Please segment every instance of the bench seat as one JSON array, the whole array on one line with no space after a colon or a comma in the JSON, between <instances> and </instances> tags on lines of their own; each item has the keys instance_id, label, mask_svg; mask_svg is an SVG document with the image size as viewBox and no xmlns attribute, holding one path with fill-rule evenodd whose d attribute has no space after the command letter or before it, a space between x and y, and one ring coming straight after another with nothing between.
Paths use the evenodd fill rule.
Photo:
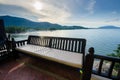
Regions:
<instances>
[{"instance_id":1,"label":"bench seat","mask_svg":"<svg viewBox=\"0 0 120 80\"><path fill-rule=\"evenodd\" d=\"M40 46L28 44L27 45L16 48L16 50L22 52L26 54L35 56L46 59L54 61L60 63L70 66L77 68L82 68L82 57L83 55L82 54L73 52L60 50L52 48Z\"/></svg>"}]
</instances>

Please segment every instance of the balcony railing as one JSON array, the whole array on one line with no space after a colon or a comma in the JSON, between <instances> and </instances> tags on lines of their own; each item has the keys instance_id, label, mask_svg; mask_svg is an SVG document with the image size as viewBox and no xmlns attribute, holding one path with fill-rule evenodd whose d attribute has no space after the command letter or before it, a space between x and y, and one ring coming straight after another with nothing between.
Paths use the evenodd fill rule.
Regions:
<instances>
[{"instance_id":1,"label":"balcony railing","mask_svg":"<svg viewBox=\"0 0 120 80\"><path fill-rule=\"evenodd\" d=\"M120 58L118 58L107 56L94 54L94 64L97 66L95 67L94 65L93 73L94 74L108 78L115 80L119 80L120 78L120 67L118 67L117 71L115 68L116 64L119 65L120 65Z\"/></svg>"},{"instance_id":2,"label":"balcony railing","mask_svg":"<svg viewBox=\"0 0 120 80\"><path fill-rule=\"evenodd\" d=\"M120 58L116 58L102 55L94 54L94 65L96 66L93 66L93 74L94 74L104 77L115 80L119 80L120 78L120 68L116 70L115 69L115 65L118 64L120 65ZM19 47L27 44L27 40L23 40L19 41L16 41L14 46ZM7 55L6 52L1 52L6 50L6 46L4 44L3 48L0 49L0 60Z\"/></svg>"}]
</instances>

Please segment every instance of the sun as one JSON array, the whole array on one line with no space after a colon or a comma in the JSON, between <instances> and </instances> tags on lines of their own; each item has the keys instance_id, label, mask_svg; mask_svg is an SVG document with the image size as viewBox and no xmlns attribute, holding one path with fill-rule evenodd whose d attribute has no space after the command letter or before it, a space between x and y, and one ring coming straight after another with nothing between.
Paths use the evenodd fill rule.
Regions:
<instances>
[{"instance_id":1,"label":"sun","mask_svg":"<svg viewBox=\"0 0 120 80\"><path fill-rule=\"evenodd\" d=\"M33 3L33 7L37 10L42 10L43 6L41 2L37 1Z\"/></svg>"}]
</instances>

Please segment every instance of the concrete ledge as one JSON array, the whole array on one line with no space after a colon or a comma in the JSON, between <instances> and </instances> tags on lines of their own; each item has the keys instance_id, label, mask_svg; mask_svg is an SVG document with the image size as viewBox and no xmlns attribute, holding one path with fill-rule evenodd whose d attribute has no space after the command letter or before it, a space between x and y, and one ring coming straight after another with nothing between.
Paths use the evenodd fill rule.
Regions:
<instances>
[{"instance_id":1,"label":"concrete ledge","mask_svg":"<svg viewBox=\"0 0 120 80\"><path fill-rule=\"evenodd\" d=\"M113 80L111 79L110 79L103 77L93 74L92 73L92 77L91 80Z\"/></svg>"}]
</instances>

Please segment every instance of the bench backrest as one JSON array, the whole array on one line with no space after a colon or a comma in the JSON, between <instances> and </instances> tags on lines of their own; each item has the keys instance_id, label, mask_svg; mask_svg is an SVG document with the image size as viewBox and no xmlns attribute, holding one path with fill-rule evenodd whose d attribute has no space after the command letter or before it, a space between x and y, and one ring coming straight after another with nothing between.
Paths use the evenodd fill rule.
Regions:
<instances>
[{"instance_id":1,"label":"bench backrest","mask_svg":"<svg viewBox=\"0 0 120 80\"><path fill-rule=\"evenodd\" d=\"M86 40L81 38L77 39L79 38L71 38L57 37L53 37L39 36L29 36L28 40L28 44L31 44L43 46L53 48L62 50L74 52L85 54L85 52Z\"/></svg>"},{"instance_id":2,"label":"bench backrest","mask_svg":"<svg viewBox=\"0 0 120 80\"><path fill-rule=\"evenodd\" d=\"M36 36L31 36L31 34L28 38L28 44L38 45L41 46L50 47L50 39L52 38L48 37Z\"/></svg>"}]
</instances>

